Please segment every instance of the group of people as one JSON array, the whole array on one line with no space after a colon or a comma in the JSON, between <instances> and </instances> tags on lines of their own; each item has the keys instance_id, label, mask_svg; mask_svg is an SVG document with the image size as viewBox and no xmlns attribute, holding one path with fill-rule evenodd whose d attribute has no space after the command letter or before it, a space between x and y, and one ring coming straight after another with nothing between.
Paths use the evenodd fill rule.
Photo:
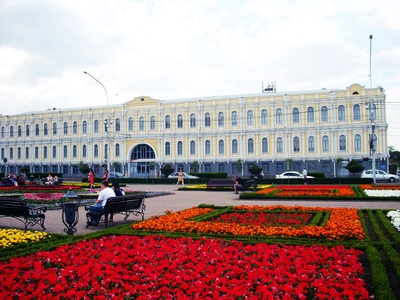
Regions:
<instances>
[{"instance_id":1,"label":"group of people","mask_svg":"<svg viewBox=\"0 0 400 300\"><path fill-rule=\"evenodd\" d=\"M25 171L16 176L15 174L11 173L6 177L4 178L6 182L2 182L2 184L7 185L11 185L16 186L23 185L29 180L26 174L26 171Z\"/></svg>"},{"instance_id":2,"label":"group of people","mask_svg":"<svg viewBox=\"0 0 400 300\"><path fill-rule=\"evenodd\" d=\"M101 185L101 190L97 199L95 203L89 207L89 213L91 213L91 220L89 225L98 225L100 222L101 213L106 205L108 199L112 197L121 196L125 195L125 193L120 187L119 182L114 182L110 188L108 180L102 180ZM113 222L113 214L111 214L109 218L108 222Z\"/></svg>"},{"instance_id":3,"label":"group of people","mask_svg":"<svg viewBox=\"0 0 400 300\"><path fill-rule=\"evenodd\" d=\"M48 185L57 185L58 183L58 178L55 174L55 176L53 176L50 174L49 173L45 180L45 184Z\"/></svg>"}]
</instances>

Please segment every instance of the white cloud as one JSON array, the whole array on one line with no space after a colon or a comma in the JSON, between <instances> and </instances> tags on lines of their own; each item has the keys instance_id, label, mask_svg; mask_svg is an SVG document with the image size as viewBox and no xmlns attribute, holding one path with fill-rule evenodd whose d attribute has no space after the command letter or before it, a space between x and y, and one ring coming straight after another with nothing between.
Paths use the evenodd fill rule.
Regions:
<instances>
[{"instance_id":1,"label":"white cloud","mask_svg":"<svg viewBox=\"0 0 400 300\"><path fill-rule=\"evenodd\" d=\"M101 86L82 72L87 70L107 87L110 103L122 103L140 95L146 95L161 99L185 98L229 94L255 93L261 90L261 84L276 80L278 90L306 90L320 88L344 88L356 82L369 87L369 35L373 34L372 78L374 86L381 85L386 89L388 102L396 102L400 95L399 84L400 47L400 19L396 16L400 4L396 0L371 1L321 1L309 0L287 1L214 1L198 1L81 0L78 5L72 1L29 0L0 1L0 33L2 40L0 51L0 98L3 115L57 107L105 105L105 95ZM389 124L389 144L400 148L400 136L397 124ZM388 114L388 123L391 119L392 109ZM14 106L16 100L24 106Z\"/></svg>"}]
</instances>

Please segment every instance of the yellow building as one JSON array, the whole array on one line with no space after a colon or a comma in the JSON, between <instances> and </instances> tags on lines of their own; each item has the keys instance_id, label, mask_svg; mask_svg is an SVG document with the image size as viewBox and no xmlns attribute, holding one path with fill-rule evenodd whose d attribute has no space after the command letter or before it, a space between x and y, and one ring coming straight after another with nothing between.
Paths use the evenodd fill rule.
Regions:
<instances>
[{"instance_id":1,"label":"yellow building","mask_svg":"<svg viewBox=\"0 0 400 300\"><path fill-rule=\"evenodd\" d=\"M383 88L366 88L358 84L354 84L344 89L291 92L277 92L171 100L159 100L143 96L122 104L97 107L52 109L0 117L1 135L0 141L1 157L5 162L1 166L3 172L19 173L21 166L29 166L32 172L63 172L65 177L82 176L77 168L80 162L89 164L98 176L103 173L103 165L111 165L111 171L115 170L133 177L150 177L163 166L169 163L174 168L189 172L193 170L194 165L199 166L199 172L226 172L230 175L237 173L248 174L247 169L254 164L262 167L267 178L290 169L299 171L305 166L309 172L317 171L324 172L327 177L338 177L342 171L336 162L370 157L370 134L374 123L377 138L376 149L376 167L382 168L386 167L388 155L385 95ZM363 164L370 169L370 160ZM367 109L372 102L375 110ZM371 112L377 117L371 121Z\"/></svg>"}]
</instances>

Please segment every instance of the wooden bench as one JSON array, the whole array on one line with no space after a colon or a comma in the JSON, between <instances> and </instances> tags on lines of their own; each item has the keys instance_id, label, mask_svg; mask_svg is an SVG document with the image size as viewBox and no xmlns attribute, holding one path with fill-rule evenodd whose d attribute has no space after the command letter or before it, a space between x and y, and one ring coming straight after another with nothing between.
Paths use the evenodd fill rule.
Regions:
<instances>
[{"instance_id":1,"label":"wooden bench","mask_svg":"<svg viewBox=\"0 0 400 300\"><path fill-rule=\"evenodd\" d=\"M222 187L223 188L231 188L233 189L234 182L233 179L210 179L208 183L207 184L207 189Z\"/></svg>"},{"instance_id":2,"label":"wooden bench","mask_svg":"<svg viewBox=\"0 0 400 300\"><path fill-rule=\"evenodd\" d=\"M87 222L87 227L91 225L91 216L97 213L97 216L104 216L104 222L106 229L108 226L108 222L110 214L121 214L125 215L124 221L128 218L130 214L137 216L141 216L144 221L144 212L146 207L144 202L146 196L143 192L139 194L133 194L129 195L112 197L107 200L107 202L102 211L98 212L89 212L86 214ZM89 210L89 206L85 206L85 210L87 211Z\"/></svg>"},{"instance_id":3,"label":"wooden bench","mask_svg":"<svg viewBox=\"0 0 400 300\"><path fill-rule=\"evenodd\" d=\"M48 209L44 206L32 206L28 205L25 201L17 198L12 198L0 197L0 215L11 217L15 218L15 219L19 220L25 224L25 230L27 230L27 227L30 226L32 227L38 224L45 230L44 224L45 218L45 213Z\"/></svg>"}]
</instances>

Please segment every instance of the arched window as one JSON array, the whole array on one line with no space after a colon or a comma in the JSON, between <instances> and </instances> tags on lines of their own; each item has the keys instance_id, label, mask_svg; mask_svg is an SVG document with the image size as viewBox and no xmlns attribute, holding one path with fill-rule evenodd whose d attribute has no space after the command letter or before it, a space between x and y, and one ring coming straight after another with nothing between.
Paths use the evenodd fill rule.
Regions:
<instances>
[{"instance_id":1,"label":"arched window","mask_svg":"<svg viewBox=\"0 0 400 300\"><path fill-rule=\"evenodd\" d=\"M9 158L12 159L13 159L13 148L11 147L9 151L9 155L10 153Z\"/></svg>"},{"instance_id":2,"label":"arched window","mask_svg":"<svg viewBox=\"0 0 400 300\"><path fill-rule=\"evenodd\" d=\"M64 132L64 135L68 134L68 123L66 122L64 122L63 126L64 130L63 134Z\"/></svg>"},{"instance_id":3,"label":"arched window","mask_svg":"<svg viewBox=\"0 0 400 300\"><path fill-rule=\"evenodd\" d=\"M299 123L299 109L297 108L293 108L292 113L292 122L295 123Z\"/></svg>"},{"instance_id":4,"label":"arched window","mask_svg":"<svg viewBox=\"0 0 400 300\"><path fill-rule=\"evenodd\" d=\"M13 127L13 126L10 126L10 138L12 138L14 134L13 130L14 132Z\"/></svg>"},{"instance_id":5,"label":"arched window","mask_svg":"<svg viewBox=\"0 0 400 300\"><path fill-rule=\"evenodd\" d=\"M340 135L339 140L340 151L345 151L346 149L346 139L345 135Z\"/></svg>"},{"instance_id":6,"label":"arched window","mask_svg":"<svg viewBox=\"0 0 400 300\"><path fill-rule=\"evenodd\" d=\"M88 122L84 121L82 123L82 133L85 134L87 133L87 123Z\"/></svg>"},{"instance_id":7,"label":"arched window","mask_svg":"<svg viewBox=\"0 0 400 300\"><path fill-rule=\"evenodd\" d=\"M52 149L52 157L55 158L57 157L57 150L56 146L53 146Z\"/></svg>"},{"instance_id":8,"label":"arched window","mask_svg":"<svg viewBox=\"0 0 400 300\"><path fill-rule=\"evenodd\" d=\"M21 159L22 154L21 153L22 149L21 151L21 147L18 147L17 150L17 158L20 159Z\"/></svg>"},{"instance_id":9,"label":"arched window","mask_svg":"<svg viewBox=\"0 0 400 300\"><path fill-rule=\"evenodd\" d=\"M37 159L39 158L39 147L36 146L34 150L34 154L36 160Z\"/></svg>"},{"instance_id":10,"label":"arched window","mask_svg":"<svg viewBox=\"0 0 400 300\"><path fill-rule=\"evenodd\" d=\"M170 123L170 117L171 116L167 115L165 117L165 129L170 129L171 124Z\"/></svg>"},{"instance_id":11,"label":"arched window","mask_svg":"<svg viewBox=\"0 0 400 300\"><path fill-rule=\"evenodd\" d=\"M177 117L177 128L183 128L183 118L181 114L180 113Z\"/></svg>"},{"instance_id":12,"label":"arched window","mask_svg":"<svg viewBox=\"0 0 400 300\"><path fill-rule=\"evenodd\" d=\"M47 146L44 146L43 149L43 158L46 159L47 159L48 153L47 154L48 150Z\"/></svg>"},{"instance_id":13,"label":"arched window","mask_svg":"<svg viewBox=\"0 0 400 300\"><path fill-rule=\"evenodd\" d=\"M86 145L83 145L82 148L82 157L86 157L87 155L87 149Z\"/></svg>"},{"instance_id":14,"label":"arched window","mask_svg":"<svg viewBox=\"0 0 400 300\"><path fill-rule=\"evenodd\" d=\"M277 124L281 124L282 122L282 110L283 109L280 108L276 109L276 122Z\"/></svg>"},{"instance_id":15,"label":"arched window","mask_svg":"<svg viewBox=\"0 0 400 300\"><path fill-rule=\"evenodd\" d=\"M224 125L224 114L223 112L219 112L218 115L218 125L219 127L223 127Z\"/></svg>"},{"instance_id":16,"label":"arched window","mask_svg":"<svg viewBox=\"0 0 400 300\"><path fill-rule=\"evenodd\" d=\"M99 131L99 122L100 121L96 120L94 122L94 133L98 133Z\"/></svg>"},{"instance_id":17,"label":"arched window","mask_svg":"<svg viewBox=\"0 0 400 300\"><path fill-rule=\"evenodd\" d=\"M283 153L283 141L282 137L278 137L276 141L277 153Z\"/></svg>"},{"instance_id":18,"label":"arched window","mask_svg":"<svg viewBox=\"0 0 400 300\"><path fill-rule=\"evenodd\" d=\"M26 147L25 150L25 158L28 159L29 159L29 147Z\"/></svg>"},{"instance_id":19,"label":"arched window","mask_svg":"<svg viewBox=\"0 0 400 300\"><path fill-rule=\"evenodd\" d=\"M67 158L68 154L68 151L66 150L68 150L66 145L64 145L63 150L63 157L66 158Z\"/></svg>"},{"instance_id":20,"label":"arched window","mask_svg":"<svg viewBox=\"0 0 400 300\"><path fill-rule=\"evenodd\" d=\"M313 136L309 136L308 139L308 151L311 152L315 152L315 140Z\"/></svg>"},{"instance_id":21,"label":"arched window","mask_svg":"<svg viewBox=\"0 0 400 300\"><path fill-rule=\"evenodd\" d=\"M327 135L324 135L322 138L322 151L324 152L328 152L329 150L329 139Z\"/></svg>"},{"instance_id":22,"label":"arched window","mask_svg":"<svg viewBox=\"0 0 400 300\"><path fill-rule=\"evenodd\" d=\"M345 107L342 105L341 104L338 108L338 120L341 121L345 121Z\"/></svg>"},{"instance_id":23,"label":"arched window","mask_svg":"<svg viewBox=\"0 0 400 300\"><path fill-rule=\"evenodd\" d=\"M211 122L210 117L210 113L207 112L205 115L205 127L210 127Z\"/></svg>"},{"instance_id":24,"label":"arched window","mask_svg":"<svg viewBox=\"0 0 400 300\"><path fill-rule=\"evenodd\" d=\"M77 123L75 120L73 123L73 134L77 134Z\"/></svg>"},{"instance_id":25,"label":"arched window","mask_svg":"<svg viewBox=\"0 0 400 300\"><path fill-rule=\"evenodd\" d=\"M155 118L156 117L152 116L150 118L150 130L154 131L156 128L156 123Z\"/></svg>"},{"instance_id":26,"label":"arched window","mask_svg":"<svg viewBox=\"0 0 400 300\"><path fill-rule=\"evenodd\" d=\"M118 157L120 156L120 145L121 144L117 143L115 145L115 156Z\"/></svg>"},{"instance_id":27,"label":"arched window","mask_svg":"<svg viewBox=\"0 0 400 300\"><path fill-rule=\"evenodd\" d=\"M38 136L39 136L39 132L40 132L39 128L39 124L36 124L35 127L35 135Z\"/></svg>"},{"instance_id":28,"label":"arched window","mask_svg":"<svg viewBox=\"0 0 400 300\"><path fill-rule=\"evenodd\" d=\"M232 127L233 126L237 126L238 124L238 113L235 111L234 110L231 114Z\"/></svg>"},{"instance_id":29,"label":"arched window","mask_svg":"<svg viewBox=\"0 0 400 300\"><path fill-rule=\"evenodd\" d=\"M190 126L191 128L195 128L196 126L196 117L194 113L193 112L190 116Z\"/></svg>"},{"instance_id":30,"label":"arched window","mask_svg":"<svg viewBox=\"0 0 400 300\"><path fill-rule=\"evenodd\" d=\"M144 131L144 118L142 115L139 119L139 131Z\"/></svg>"},{"instance_id":31,"label":"arched window","mask_svg":"<svg viewBox=\"0 0 400 300\"><path fill-rule=\"evenodd\" d=\"M328 110L327 106L322 106L321 111L321 121L324 122L328 122Z\"/></svg>"},{"instance_id":32,"label":"arched window","mask_svg":"<svg viewBox=\"0 0 400 300\"><path fill-rule=\"evenodd\" d=\"M357 151L361 151L361 136L360 134L356 134L354 137L354 150Z\"/></svg>"},{"instance_id":33,"label":"arched window","mask_svg":"<svg viewBox=\"0 0 400 300\"><path fill-rule=\"evenodd\" d=\"M177 144L177 155L179 156L183 155L183 145L182 141L179 141Z\"/></svg>"},{"instance_id":34,"label":"arched window","mask_svg":"<svg viewBox=\"0 0 400 300\"><path fill-rule=\"evenodd\" d=\"M48 134L48 127L47 123L45 123L43 129L43 133L46 137Z\"/></svg>"},{"instance_id":35,"label":"arched window","mask_svg":"<svg viewBox=\"0 0 400 300\"><path fill-rule=\"evenodd\" d=\"M254 117L253 112L252 110L248 110L247 113L247 125L248 125L252 126L254 123Z\"/></svg>"},{"instance_id":36,"label":"arched window","mask_svg":"<svg viewBox=\"0 0 400 300\"><path fill-rule=\"evenodd\" d=\"M170 146L170 142L166 142L165 145L165 155L168 156L170 155L170 150L171 152Z\"/></svg>"},{"instance_id":37,"label":"arched window","mask_svg":"<svg viewBox=\"0 0 400 300\"><path fill-rule=\"evenodd\" d=\"M249 138L248 141L248 153L249 155L253 155L254 153L254 140L251 138Z\"/></svg>"},{"instance_id":38,"label":"arched window","mask_svg":"<svg viewBox=\"0 0 400 300\"><path fill-rule=\"evenodd\" d=\"M223 155L224 153L224 141L221 139L218 144L219 145L219 149L218 151L219 155Z\"/></svg>"},{"instance_id":39,"label":"arched window","mask_svg":"<svg viewBox=\"0 0 400 300\"><path fill-rule=\"evenodd\" d=\"M77 146L75 145L73 145L73 158L76 158L77 156Z\"/></svg>"},{"instance_id":40,"label":"arched window","mask_svg":"<svg viewBox=\"0 0 400 300\"><path fill-rule=\"evenodd\" d=\"M205 155L209 156L211 153L211 144L209 140L206 140L205 143Z\"/></svg>"},{"instance_id":41,"label":"arched window","mask_svg":"<svg viewBox=\"0 0 400 300\"><path fill-rule=\"evenodd\" d=\"M196 145L195 141L191 141L190 144L190 155L195 155L196 153Z\"/></svg>"},{"instance_id":42,"label":"arched window","mask_svg":"<svg viewBox=\"0 0 400 300\"><path fill-rule=\"evenodd\" d=\"M264 154L268 153L268 140L267 138L263 138L262 141L262 153Z\"/></svg>"},{"instance_id":43,"label":"arched window","mask_svg":"<svg viewBox=\"0 0 400 300\"><path fill-rule=\"evenodd\" d=\"M266 109L262 109L261 114L261 124L263 125L267 125L268 123L268 116L267 111Z\"/></svg>"},{"instance_id":44,"label":"arched window","mask_svg":"<svg viewBox=\"0 0 400 300\"><path fill-rule=\"evenodd\" d=\"M360 106L359 104L355 104L353 107L353 119L354 121L358 121L361 120L361 115Z\"/></svg>"},{"instance_id":45,"label":"arched window","mask_svg":"<svg viewBox=\"0 0 400 300\"><path fill-rule=\"evenodd\" d=\"M232 142L232 155L237 155L238 153L238 143L237 139L233 139Z\"/></svg>"},{"instance_id":46,"label":"arched window","mask_svg":"<svg viewBox=\"0 0 400 300\"><path fill-rule=\"evenodd\" d=\"M19 124L17 131L18 131L17 135L19 136L17 137L21 137L22 133L22 128Z\"/></svg>"},{"instance_id":47,"label":"arched window","mask_svg":"<svg viewBox=\"0 0 400 300\"><path fill-rule=\"evenodd\" d=\"M128 129L129 131L133 131L133 118L131 117L129 117L128 122Z\"/></svg>"},{"instance_id":48,"label":"arched window","mask_svg":"<svg viewBox=\"0 0 400 300\"><path fill-rule=\"evenodd\" d=\"M115 123L115 131L117 132L121 131L121 122L119 118L116 118Z\"/></svg>"},{"instance_id":49,"label":"arched window","mask_svg":"<svg viewBox=\"0 0 400 300\"><path fill-rule=\"evenodd\" d=\"M310 122L314 122L314 108L312 107L308 107L307 110L307 121Z\"/></svg>"},{"instance_id":50,"label":"arched window","mask_svg":"<svg viewBox=\"0 0 400 300\"><path fill-rule=\"evenodd\" d=\"M96 157L96 159L99 155L99 151L98 146L96 143L94 146L94 157Z\"/></svg>"},{"instance_id":51,"label":"arched window","mask_svg":"<svg viewBox=\"0 0 400 300\"><path fill-rule=\"evenodd\" d=\"M53 135L56 135L57 133L57 124L55 123L53 123Z\"/></svg>"},{"instance_id":52,"label":"arched window","mask_svg":"<svg viewBox=\"0 0 400 300\"><path fill-rule=\"evenodd\" d=\"M300 152L300 145L299 136L298 138L297 136L293 138L293 151L296 152Z\"/></svg>"},{"instance_id":53,"label":"arched window","mask_svg":"<svg viewBox=\"0 0 400 300\"><path fill-rule=\"evenodd\" d=\"M27 138L30 134L30 129L29 125L26 125L26 136Z\"/></svg>"}]
</instances>

